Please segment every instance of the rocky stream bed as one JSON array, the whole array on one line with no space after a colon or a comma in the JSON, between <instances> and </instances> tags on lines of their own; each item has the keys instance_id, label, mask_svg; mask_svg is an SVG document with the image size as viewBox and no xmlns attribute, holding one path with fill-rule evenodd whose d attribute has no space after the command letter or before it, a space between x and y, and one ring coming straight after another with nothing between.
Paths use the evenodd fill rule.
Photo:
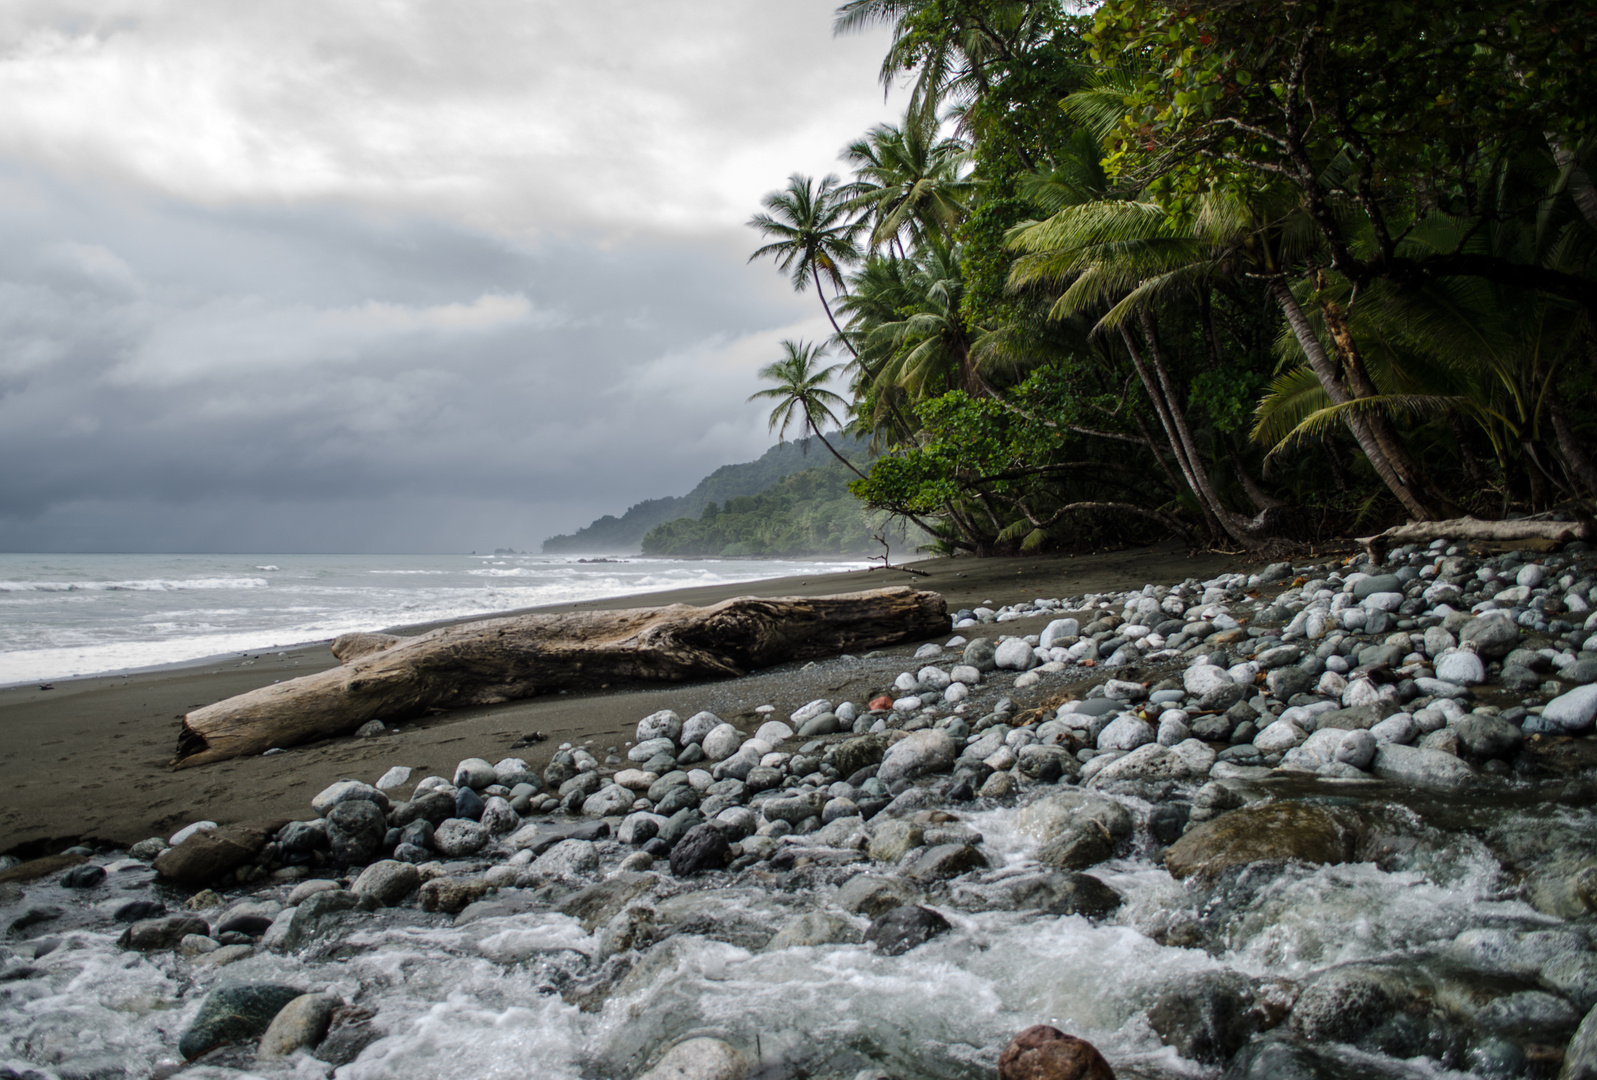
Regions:
<instances>
[{"instance_id":1,"label":"rocky stream bed","mask_svg":"<svg viewBox=\"0 0 1597 1080\"><path fill-rule=\"evenodd\" d=\"M1014 1033L1043 1023L1092 1041L1120 1078L1597 1077L1597 738L1597 560L1578 542L1557 553L1475 554L1444 542L1393 551L1382 564L1338 559L1114 594L1048 599L957 613L951 639L813 666L869 672L883 692L861 702L823 700L741 729L712 713L648 715L626 746L563 746L537 771L520 758L462 760L451 777L413 777L402 767L328 787L297 822L204 823L118 851L82 847L0 871L0 1078L71 1080L152 1076L714 1078L962 1078L990 1076ZM1048 617L1039 635L1005 636L1005 622Z\"/></svg>"}]
</instances>

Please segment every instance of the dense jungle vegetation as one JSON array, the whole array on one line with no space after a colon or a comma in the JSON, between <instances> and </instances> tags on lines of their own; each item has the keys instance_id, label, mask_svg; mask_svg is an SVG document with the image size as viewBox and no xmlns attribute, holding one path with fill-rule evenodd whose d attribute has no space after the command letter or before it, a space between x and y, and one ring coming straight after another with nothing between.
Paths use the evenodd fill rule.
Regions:
<instances>
[{"instance_id":1,"label":"dense jungle vegetation","mask_svg":"<svg viewBox=\"0 0 1597 1080\"><path fill-rule=\"evenodd\" d=\"M753 259L771 259L799 291L816 291L835 334L822 344L789 342L764 374L774 427L820 432L835 418L882 453L849 488L870 507L923 523L943 551L1023 550L1175 535L1197 544L1247 550L1416 519L1591 513L1597 493L1597 377L1594 150L1597 145L1597 7L1565 2L1462 0L1442 5L1362 0L1108 0L1087 10L1053 0L849 0L836 13L839 34L878 24L892 29L881 81L907 103L902 120L866 131L842 153L847 176L792 176L749 222L763 240ZM694 527L716 528L732 503Z\"/></svg>"}]
</instances>

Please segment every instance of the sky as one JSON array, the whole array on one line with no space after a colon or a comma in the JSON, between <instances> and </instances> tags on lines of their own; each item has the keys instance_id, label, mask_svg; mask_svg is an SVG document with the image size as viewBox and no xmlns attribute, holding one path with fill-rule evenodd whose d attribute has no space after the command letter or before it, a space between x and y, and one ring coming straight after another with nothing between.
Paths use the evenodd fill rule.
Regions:
<instances>
[{"instance_id":1,"label":"sky","mask_svg":"<svg viewBox=\"0 0 1597 1080\"><path fill-rule=\"evenodd\" d=\"M647 497L682 493L719 464L754 459L773 443L763 408L747 401L783 338L819 340L829 331L813 291L797 295L771 262L747 263L760 238L743 223L790 173L841 172L840 148L898 109L876 80L886 31L833 38L829 0L306 0L9 0L0 7L0 417L0 551L421 552L527 548Z\"/></svg>"}]
</instances>

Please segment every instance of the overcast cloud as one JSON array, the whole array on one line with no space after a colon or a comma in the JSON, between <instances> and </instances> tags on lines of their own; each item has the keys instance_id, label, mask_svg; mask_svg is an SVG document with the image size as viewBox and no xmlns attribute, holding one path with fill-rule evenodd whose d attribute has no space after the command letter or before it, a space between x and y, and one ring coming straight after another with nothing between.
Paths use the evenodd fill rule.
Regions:
<instances>
[{"instance_id":1,"label":"overcast cloud","mask_svg":"<svg viewBox=\"0 0 1597 1080\"><path fill-rule=\"evenodd\" d=\"M614 0L576 4L529 0L273 0L255 5L166 0L8 0L0 19L0 472L0 551L431 551L531 545L646 497L683 492L717 464L756 457L770 444L762 409L745 402L781 337L822 337L828 329L812 294L796 295L769 263L744 265L758 239L741 224L791 171L836 172L838 149L891 112L875 80L883 37L831 38L832 0Z\"/></svg>"}]
</instances>

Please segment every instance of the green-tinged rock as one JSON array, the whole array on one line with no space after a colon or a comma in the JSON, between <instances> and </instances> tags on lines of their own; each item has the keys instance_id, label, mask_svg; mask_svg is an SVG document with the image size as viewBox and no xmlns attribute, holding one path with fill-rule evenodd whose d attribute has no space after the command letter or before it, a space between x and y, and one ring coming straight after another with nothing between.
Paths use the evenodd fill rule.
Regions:
<instances>
[{"instance_id":1,"label":"green-tinged rock","mask_svg":"<svg viewBox=\"0 0 1597 1080\"><path fill-rule=\"evenodd\" d=\"M324 922L332 916L359 907L361 902L359 897L346 890L335 889L315 893L308 897L300 904L291 918L281 946L284 951L297 949L308 943L322 931Z\"/></svg>"},{"instance_id":2,"label":"green-tinged rock","mask_svg":"<svg viewBox=\"0 0 1597 1080\"><path fill-rule=\"evenodd\" d=\"M139 951L157 951L177 948L185 936L193 935L209 935L209 926L204 920L193 916L169 916L161 918L138 920L131 924L118 939L118 945L123 948Z\"/></svg>"},{"instance_id":3,"label":"green-tinged rock","mask_svg":"<svg viewBox=\"0 0 1597 1080\"><path fill-rule=\"evenodd\" d=\"M424 882L419 891L419 901L423 911L456 914L488 892L489 886L485 879L476 877L440 877Z\"/></svg>"},{"instance_id":4,"label":"green-tinged rock","mask_svg":"<svg viewBox=\"0 0 1597 1080\"><path fill-rule=\"evenodd\" d=\"M1564 1061L1558 1080L1597 1080L1597 1007L1588 1012L1565 1049Z\"/></svg>"},{"instance_id":5,"label":"green-tinged rock","mask_svg":"<svg viewBox=\"0 0 1597 1080\"><path fill-rule=\"evenodd\" d=\"M899 879L861 873L849 879L835 894L834 903L843 910L866 916L873 919L893 908L918 901L922 895L918 887Z\"/></svg>"},{"instance_id":6,"label":"green-tinged rock","mask_svg":"<svg viewBox=\"0 0 1597 1080\"><path fill-rule=\"evenodd\" d=\"M634 899L656 887L661 881L659 874L620 872L603 881L580 890L560 903L558 909L564 914L579 919L585 932L591 933L604 925Z\"/></svg>"},{"instance_id":7,"label":"green-tinged rock","mask_svg":"<svg viewBox=\"0 0 1597 1080\"><path fill-rule=\"evenodd\" d=\"M1171 875L1181 880L1197 873L1212 875L1229 867L1257 862L1293 860L1312 864L1343 863L1353 858L1358 836L1356 827L1331 810L1295 802L1279 802L1240 808L1193 827L1165 852L1165 864Z\"/></svg>"},{"instance_id":8,"label":"green-tinged rock","mask_svg":"<svg viewBox=\"0 0 1597 1080\"><path fill-rule=\"evenodd\" d=\"M909 851L920 846L924 841L924 828L920 824L901 819L885 819L871 830L871 837L867 851L871 858L885 863L896 863Z\"/></svg>"},{"instance_id":9,"label":"green-tinged rock","mask_svg":"<svg viewBox=\"0 0 1597 1080\"><path fill-rule=\"evenodd\" d=\"M766 951L773 951L784 948L846 943L857 944L863 940L863 931L845 918L821 912L807 912L789 921L774 935L766 947Z\"/></svg>"},{"instance_id":10,"label":"green-tinged rock","mask_svg":"<svg viewBox=\"0 0 1597 1080\"><path fill-rule=\"evenodd\" d=\"M207 996L195 1018L181 1037L178 1049L184 1060L192 1060L214 1048L230 1043L255 1039L264 1033L281 1009L304 992L298 988L276 984L233 984L218 987Z\"/></svg>"},{"instance_id":11,"label":"green-tinged rock","mask_svg":"<svg viewBox=\"0 0 1597 1080\"><path fill-rule=\"evenodd\" d=\"M327 1033L333 1011L341 1002L336 996L323 993L313 993L298 996L284 1005L270 1023L260 1040L258 1057L269 1060L285 1057L300 1049L313 1048Z\"/></svg>"},{"instance_id":12,"label":"green-tinged rock","mask_svg":"<svg viewBox=\"0 0 1597 1080\"><path fill-rule=\"evenodd\" d=\"M825 755L838 770L840 775L845 778L861 769L880 763L891 741L890 732L880 732L849 739L830 748Z\"/></svg>"}]
</instances>

